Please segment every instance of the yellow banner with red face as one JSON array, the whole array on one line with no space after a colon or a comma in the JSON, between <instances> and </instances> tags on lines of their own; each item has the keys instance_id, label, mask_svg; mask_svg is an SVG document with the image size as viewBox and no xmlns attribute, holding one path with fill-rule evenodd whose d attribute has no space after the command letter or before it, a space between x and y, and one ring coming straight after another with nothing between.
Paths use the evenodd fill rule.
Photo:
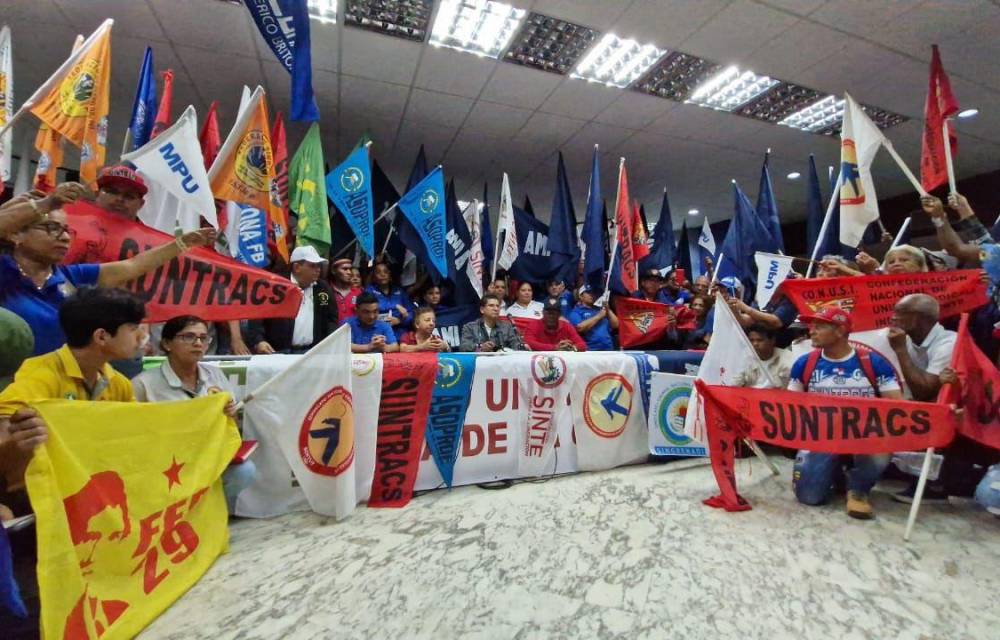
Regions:
<instances>
[{"instance_id":1,"label":"yellow banner with red face","mask_svg":"<svg viewBox=\"0 0 1000 640\"><path fill-rule=\"evenodd\" d=\"M43 637L64 639L131 638L189 589L228 547L227 511L220 478L241 442L234 423L222 414L229 395L219 394L193 400L164 403L127 403L50 400L33 404L49 426L49 440L35 452L25 478L38 526L38 573Z\"/></svg>"}]
</instances>

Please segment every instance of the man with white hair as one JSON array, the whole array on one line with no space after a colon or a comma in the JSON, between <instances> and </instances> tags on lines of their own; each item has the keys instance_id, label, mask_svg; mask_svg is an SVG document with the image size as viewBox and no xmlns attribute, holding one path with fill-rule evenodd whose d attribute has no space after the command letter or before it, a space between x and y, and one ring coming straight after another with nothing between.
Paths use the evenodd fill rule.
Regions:
<instances>
[{"instance_id":1,"label":"man with white hair","mask_svg":"<svg viewBox=\"0 0 1000 640\"><path fill-rule=\"evenodd\" d=\"M911 294L900 299L895 306L888 335L889 342L899 360L902 376L914 400L934 402L941 387L939 375L950 363L957 336L955 332L947 330L938 322L940 309L937 299L925 294Z\"/></svg>"}]
</instances>

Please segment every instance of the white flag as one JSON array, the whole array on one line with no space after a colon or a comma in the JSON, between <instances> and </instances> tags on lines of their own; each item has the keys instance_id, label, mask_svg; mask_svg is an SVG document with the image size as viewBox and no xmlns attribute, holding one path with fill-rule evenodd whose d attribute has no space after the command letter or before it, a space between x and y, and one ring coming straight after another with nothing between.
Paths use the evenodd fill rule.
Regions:
<instances>
[{"instance_id":1,"label":"white flag","mask_svg":"<svg viewBox=\"0 0 1000 640\"><path fill-rule=\"evenodd\" d=\"M4 128L13 117L14 113L13 78L11 35L9 27L5 25L0 30L0 128ZM2 183L7 183L11 178L12 140L13 129L7 129L0 137L0 194L3 190Z\"/></svg>"},{"instance_id":2,"label":"white flag","mask_svg":"<svg viewBox=\"0 0 1000 640\"><path fill-rule=\"evenodd\" d=\"M572 411L577 447L577 464L580 471L608 469L645 460L648 454L647 422L642 397L644 390L641 386L636 360L628 354L611 352L568 354L564 357L573 371L570 390Z\"/></svg>"},{"instance_id":3,"label":"white flag","mask_svg":"<svg viewBox=\"0 0 1000 640\"><path fill-rule=\"evenodd\" d=\"M483 294L483 269L484 255L482 250L480 216L479 211L480 205L478 200L474 200L463 213L463 218L469 230L472 244L466 266L466 272L469 279L478 296L481 298Z\"/></svg>"},{"instance_id":4,"label":"white flag","mask_svg":"<svg viewBox=\"0 0 1000 640\"><path fill-rule=\"evenodd\" d=\"M762 252L755 252L755 258L757 269L757 280L756 301L759 309L764 309L781 283L787 278L792 269L793 257Z\"/></svg>"},{"instance_id":5,"label":"white flag","mask_svg":"<svg viewBox=\"0 0 1000 640\"><path fill-rule=\"evenodd\" d=\"M572 414L567 408L567 397L570 385L567 362L573 360L551 353L540 353L527 356L513 356L530 360L531 377L523 376L518 386L522 408L527 414L520 420L522 429L517 468L517 477L536 477L553 472L555 467L552 461L555 451L555 444L560 422L566 421L572 425Z\"/></svg>"},{"instance_id":6,"label":"white flag","mask_svg":"<svg viewBox=\"0 0 1000 640\"><path fill-rule=\"evenodd\" d=\"M204 217L213 228L218 226L215 204L208 178L198 137L196 112L193 106L188 106L175 123L138 149L122 156L122 160L133 163L149 185L156 185L156 202L148 202L140 212L140 218L147 224L168 233L173 233L175 227L169 224L169 217L176 216L175 225L188 232L200 227L200 217ZM166 195L172 196L173 212L166 212L148 205L162 206L171 200Z\"/></svg>"},{"instance_id":7,"label":"white flag","mask_svg":"<svg viewBox=\"0 0 1000 640\"><path fill-rule=\"evenodd\" d=\"M271 431L314 512L340 519L350 514L357 503L355 468L356 440L355 402L352 392L352 365L350 328L343 324L339 329L318 344L289 369L274 378L257 392L253 391L246 405L247 414L259 429ZM363 407L364 412L370 411L372 407Z\"/></svg>"},{"instance_id":8,"label":"white flag","mask_svg":"<svg viewBox=\"0 0 1000 640\"><path fill-rule=\"evenodd\" d=\"M698 239L698 245L706 250L714 257L716 253L716 244L707 216L703 222L702 229Z\"/></svg>"},{"instance_id":9,"label":"white flag","mask_svg":"<svg viewBox=\"0 0 1000 640\"><path fill-rule=\"evenodd\" d=\"M840 242L851 247L858 247L868 225L879 218L877 200L870 168L876 154L885 139L881 132L849 94L845 94L845 104L841 136L842 140L841 149L840 224Z\"/></svg>"},{"instance_id":10,"label":"white flag","mask_svg":"<svg viewBox=\"0 0 1000 640\"><path fill-rule=\"evenodd\" d=\"M500 236L503 233L503 245L497 247L496 254L497 266L502 269L509 270L519 255L517 240L516 226L511 199L508 176L504 172L502 183L500 203L500 209L497 230L498 236L496 241L499 246Z\"/></svg>"},{"instance_id":11,"label":"white flag","mask_svg":"<svg viewBox=\"0 0 1000 640\"><path fill-rule=\"evenodd\" d=\"M717 294L714 309L714 323L711 340L699 367L697 378L711 385L733 386L743 373L749 369L756 369L758 372L755 378L761 381L763 387L777 387L775 383L754 350L742 327L721 295ZM686 435L702 442L706 442L705 421L697 390L693 388L685 418L684 431Z\"/></svg>"}]
</instances>

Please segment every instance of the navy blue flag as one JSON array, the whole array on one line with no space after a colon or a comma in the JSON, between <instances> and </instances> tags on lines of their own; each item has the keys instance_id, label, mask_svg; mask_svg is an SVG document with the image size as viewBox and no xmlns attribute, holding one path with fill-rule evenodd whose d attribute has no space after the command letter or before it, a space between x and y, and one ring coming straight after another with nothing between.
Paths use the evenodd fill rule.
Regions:
<instances>
[{"instance_id":1,"label":"navy blue flag","mask_svg":"<svg viewBox=\"0 0 1000 640\"><path fill-rule=\"evenodd\" d=\"M492 265L494 257L494 239L489 214L488 183L484 181L482 206L480 223L481 225L480 233L481 239L481 245L484 257L484 279L490 277L488 265Z\"/></svg>"},{"instance_id":2,"label":"navy blue flag","mask_svg":"<svg viewBox=\"0 0 1000 640\"><path fill-rule=\"evenodd\" d=\"M6 528L0 523L0 607L4 607L16 616L22 618L26 618L28 613L20 594L18 586L13 574L13 566L12 555Z\"/></svg>"},{"instance_id":3,"label":"navy blue flag","mask_svg":"<svg viewBox=\"0 0 1000 640\"><path fill-rule=\"evenodd\" d=\"M525 195L523 211L527 214L534 218L537 218L531 202L530 198L527 194Z\"/></svg>"},{"instance_id":4,"label":"navy blue flag","mask_svg":"<svg viewBox=\"0 0 1000 640\"><path fill-rule=\"evenodd\" d=\"M737 276L744 285L744 291L752 294L755 290L755 252L760 251L771 252L772 242L770 235L753 208L747 197L734 181L733 185L734 201L734 214L719 252L722 257L721 264L717 265L719 278L730 276Z\"/></svg>"},{"instance_id":5,"label":"navy blue flag","mask_svg":"<svg viewBox=\"0 0 1000 640\"><path fill-rule=\"evenodd\" d=\"M373 199L369 147L366 143L358 147L339 165L326 176L327 197L334 203L345 218L358 241L360 248L371 258L375 257L374 248Z\"/></svg>"},{"instance_id":6,"label":"navy blue flag","mask_svg":"<svg viewBox=\"0 0 1000 640\"><path fill-rule=\"evenodd\" d=\"M480 316L479 303L472 305L466 305L448 308L436 313L436 325L434 333L448 344L453 350L458 348L461 343L461 329L467 323L477 320Z\"/></svg>"},{"instance_id":7,"label":"navy blue flag","mask_svg":"<svg viewBox=\"0 0 1000 640\"><path fill-rule=\"evenodd\" d=\"M605 239L607 227L603 201L601 193L598 150L595 145L592 161L592 170L589 188L586 212L581 237L584 247L584 281L593 288L599 290L604 286L604 274L607 266L606 259Z\"/></svg>"},{"instance_id":8,"label":"navy blue flag","mask_svg":"<svg viewBox=\"0 0 1000 640\"><path fill-rule=\"evenodd\" d=\"M688 278L691 279L693 274L689 238L689 231L686 226L686 219L682 224L681 232L678 241L676 251L676 266L684 270ZM698 273L702 273L704 267L701 266Z\"/></svg>"},{"instance_id":9,"label":"navy blue flag","mask_svg":"<svg viewBox=\"0 0 1000 640\"><path fill-rule=\"evenodd\" d=\"M404 195L399 202L399 208L413 226L426 250L429 265L442 277L448 277L447 250L446 234L447 230L444 178L442 168L438 166Z\"/></svg>"},{"instance_id":10,"label":"navy blue flag","mask_svg":"<svg viewBox=\"0 0 1000 640\"><path fill-rule=\"evenodd\" d=\"M991 235L995 241L1000 242L1000 217L999 215L990 231Z\"/></svg>"},{"instance_id":11,"label":"navy blue flag","mask_svg":"<svg viewBox=\"0 0 1000 640\"><path fill-rule=\"evenodd\" d=\"M644 271L655 268L660 269L673 266L676 261L676 251L672 220L667 191L664 189L660 215L652 236L652 247L649 255L640 260L640 269Z\"/></svg>"},{"instance_id":12,"label":"navy blue flag","mask_svg":"<svg viewBox=\"0 0 1000 640\"><path fill-rule=\"evenodd\" d=\"M809 257L813 255L820 233L825 212L825 208L814 157L811 153L809 159L809 176L807 186L807 250ZM833 229L831 235L829 227L821 245L818 256L822 258L830 244L830 238L839 237L839 230Z\"/></svg>"},{"instance_id":13,"label":"navy blue flag","mask_svg":"<svg viewBox=\"0 0 1000 640\"><path fill-rule=\"evenodd\" d=\"M428 416L425 437L432 457L447 486L452 487L454 467L459 454L466 414L472 394L472 385L475 373L476 354L443 353L438 356L438 368Z\"/></svg>"},{"instance_id":14,"label":"navy blue flag","mask_svg":"<svg viewBox=\"0 0 1000 640\"><path fill-rule=\"evenodd\" d=\"M454 180L448 183L446 198L448 255L447 259L448 267L448 278L452 284L452 295L451 304L458 305L479 304L480 297L470 280L466 270L468 261L472 253L472 237L459 206L455 191Z\"/></svg>"},{"instance_id":15,"label":"navy blue flag","mask_svg":"<svg viewBox=\"0 0 1000 640\"><path fill-rule=\"evenodd\" d=\"M310 27L307 0L243 0L261 35L280 63L291 76L291 121L317 122L320 117L312 86L311 49Z\"/></svg>"},{"instance_id":16,"label":"navy blue flag","mask_svg":"<svg viewBox=\"0 0 1000 640\"><path fill-rule=\"evenodd\" d=\"M556 277L571 288L576 282L580 258L575 211L566 174L562 152L558 153L555 193L551 213L548 248L556 262L561 265Z\"/></svg>"},{"instance_id":17,"label":"navy blue flag","mask_svg":"<svg viewBox=\"0 0 1000 640\"><path fill-rule=\"evenodd\" d=\"M762 167L756 209L756 213L771 236L772 244L769 251L784 253L784 246L776 200L774 196L768 165L768 156L766 156Z\"/></svg>"},{"instance_id":18,"label":"navy blue flag","mask_svg":"<svg viewBox=\"0 0 1000 640\"><path fill-rule=\"evenodd\" d=\"M640 204L639 211L639 216L642 227L643 237L649 238L649 226L644 206L644 204Z\"/></svg>"},{"instance_id":19,"label":"navy blue flag","mask_svg":"<svg viewBox=\"0 0 1000 640\"><path fill-rule=\"evenodd\" d=\"M513 210L516 226L519 255L509 270L509 275L516 280L539 284L555 277L562 265L552 259L548 244L549 227L520 208L513 206Z\"/></svg>"},{"instance_id":20,"label":"navy blue flag","mask_svg":"<svg viewBox=\"0 0 1000 640\"><path fill-rule=\"evenodd\" d=\"M151 48L147 46L140 73L129 126L129 138L131 142L128 151L133 151L143 146L149 141L156 117L158 105L156 84L153 66L153 53Z\"/></svg>"},{"instance_id":21,"label":"navy blue flag","mask_svg":"<svg viewBox=\"0 0 1000 640\"><path fill-rule=\"evenodd\" d=\"M379 164L378 159L372 158L372 195L376 219L380 214L394 205L400 199L400 194ZM388 261L397 268L403 264L405 249L396 232L386 241L389 230L392 226L391 214L375 223L375 251L381 251L385 247L384 255L388 257Z\"/></svg>"},{"instance_id":22,"label":"navy blue flag","mask_svg":"<svg viewBox=\"0 0 1000 640\"><path fill-rule=\"evenodd\" d=\"M637 368L639 389L645 413L649 416L651 389L651 373L655 370L659 369L658 364L654 369L654 365L650 361L653 356L648 355L644 352L627 352L635 361Z\"/></svg>"}]
</instances>

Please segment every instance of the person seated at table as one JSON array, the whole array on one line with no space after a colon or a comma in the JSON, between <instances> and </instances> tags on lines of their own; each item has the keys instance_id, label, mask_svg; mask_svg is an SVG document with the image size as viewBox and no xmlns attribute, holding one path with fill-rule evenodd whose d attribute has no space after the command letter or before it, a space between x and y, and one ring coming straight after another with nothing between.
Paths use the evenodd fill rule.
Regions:
<instances>
[{"instance_id":1,"label":"person seated at table","mask_svg":"<svg viewBox=\"0 0 1000 640\"><path fill-rule=\"evenodd\" d=\"M358 296L355 315L345 322L351 329L352 353L386 353L399 351L399 345L392 327L386 322L379 318L379 302L375 295L367 291Z\"/></svg>"},{"instance_id":2,"label":"person seated at table","mask_svg":"<svg viewBox=\"0 0 1000 640\"><path fill-rule=\"evenodd\" d=\"M131 381L136 400L140 402L164 402L190 399L221 393L230 393L230 399L224 408L224 413L235 421L237 414L237 404L233 396L233 389L224 373L216 366L205 365L202 361L212 340L207 322L196 316L186 315L172 318L163 325L159 347L166 355L166 359L160 367L142 372ZM256 476L256 467L250 459L240 464L230 464L222 475L223 487L229 512L234 513L238 494L253 483Z\"/></svg>"},{"instance_id":3,"label":"person seated at table","mask_svg":"<svg viewBox=\"0 0 1000 640\"><path fill-rule=\"evenodd\" d=\"M338 308L329 285L320 278L322 267L327 261L311 246L298 246L291 253L291 280L302 290L302 301L295 318L273 318L248 322L248 342L253 345L255 353L262 354L285 353L304 353L327 337L338 326Z\"/></svg>"},{"instance_id":4,"label":"person seated at table","mask_svg":"<svg viewBox=\"0 0 1000 640\"><path fill-rule=\"evenodd\" d=\"M566 284L561 279L551 279L546 284L547 297L559 299L562 309L562 314L565 318L575 305L572 291L567 290Z\"/></svg>"},{"instance_id":5,"label":"person seated at table","mask_svg":"<svg viewBox=\"0 0 1000 640\"><path fill-rule=\"evenodd\" d=\"M664 284L664 279L659 270L654 268L643 271L640 277L640 289L633 293L632 297L650 302L654 302L662 304L670 304L671 302L667 293L663 290Z\"/></svg>"},{"instance_id":6,"label":"person seated at table","mask_svg":"<svg viewBox=\"0 0 1000 640\"><path fill-rule=\"evenodd\" d=\"M770 377L765 376L758 367L748 367L738 374L733 386L756 388L787 388L790 378L790 372L795 359L790 350L778 348L776 346L777 331L771 328L760 325L753 325L745 331L750 343Z\"/></svg>"},{"instance_id":7,"label":"person seated at table","mask_svg":"<svg viewBox=\"0 0 1000 640\"><path fill-rule=\"evenodd\" d=\"M532 285L527 282L522 282L517 287L515 300L511 304L507 306L506 311L503 315L509 318L538 319L542 317L543 304L533 299L534 291Z\"/></svg>"},{"instance_id":8,"label":"person seated at table","mask_svg":"<svg viewBox=\"0 0 1000 640\"><path fill-rule=\"evenodd\" d=\"M526 330L524 338L526 343L533 351L586 351L588 347L571 323L562 318L562 311L561 300L556 297L550 297L544 302L542 320L531 321Z\"/></svg>"},{"instance_id":9,"label":"person seated at table","mask_svg":"<svg viewBox=\"0 0 1000 640\"><path fill-rule=\"evenodd\" d=\"M388 264L384 262L378 262L372 271L370 284L365 291L374 295L378 303L378 319L387 323L393 328L394 333L398 336L410 326L410 319L409 298L401 288L394 283L392 273Z\"/></svg>"},{"instance_id":10,"label":"person seated at table","mask_svg":"<svg viewBox=\"0 0 1000 640\"><path fill-rule=\"evenodd\" d=\"M584 339L587 349L591 351L609 351L615 349L611 332L618 329L619 320L609 305L603 304L599 307L595 305L596 293L590 285L582 285L578 292L579 302L568 315L567 319L574 327L579 335Z\"/></svg>"},{"instance_id":11,"label":"person seated at table","mask_svg":"<svg viewBox=\"0 0 1000 640\"><path fill-rule=\"evenodd\" d=\"M424 351L445 352L450 351L449 345L441 338L433 333L436 326L436 315L434 309L428 306L424 306L417 309L413 314L413 330L405 333L400 339L399 349L402 353Z\"/></svg>"},{"instance_id":12,"label":"person seated at table","mask_svg":"<svg viewBox=\"0 0 1000 640\"><path fill-rule=\"evenodd\" d=\"M464 325L462 329L460 351L473 352L519 351L528 350L517 328L510 322L500 320L500 300L496 294L488 293L482 297L480 304L481 318Z\"/></svg>"}]
</instances>

